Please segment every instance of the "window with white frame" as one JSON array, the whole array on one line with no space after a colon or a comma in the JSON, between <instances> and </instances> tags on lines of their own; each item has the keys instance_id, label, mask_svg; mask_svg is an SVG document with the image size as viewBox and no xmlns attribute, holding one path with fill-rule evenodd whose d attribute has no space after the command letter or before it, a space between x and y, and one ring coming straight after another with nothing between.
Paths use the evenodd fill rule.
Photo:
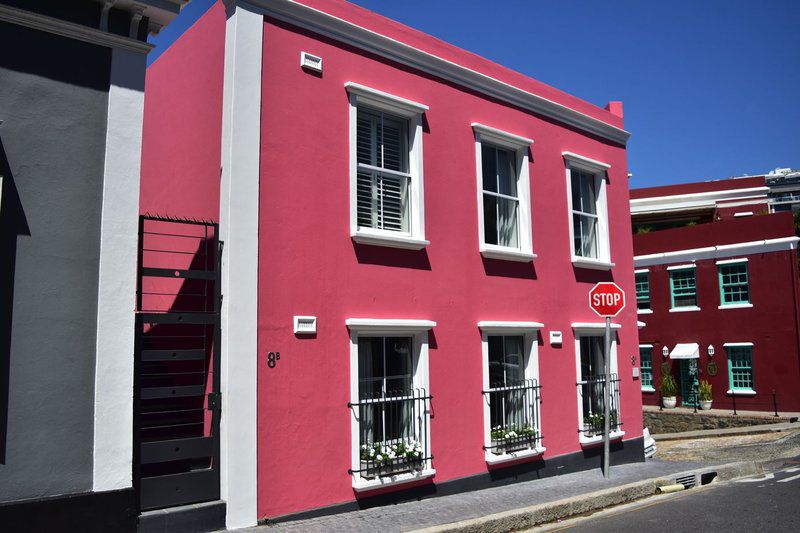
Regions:
<instances>
[{"instance_id":1,"label":"window with white frame","mask_svg":"<svg viewBox=\"0 0 800 533\"><path fill-rule=\"evenodd\" d=\"M539 405L540 401L538 371L536 331L542 326L537 323L501 322L479 322L482 335L484 379L483 389L485 430L484 445L487 462L493 463L529 455L537 455L543 452Z\"/></svg>"},{"instance_id":2,"label":"window with white frame","mask_svg":"<svg viewBox=\"0 0 800 533\"><path fill-rule=\"evenodd\" d=\"M639 345L640 366L641 374L640 378L641 384L641 389L646 392L654 392L653 381L653 345Z\"/></svg>"},{"instance_id":3,"label":"window with white frame","mask_svg":"<svg viewBox=\"0 0 800 533\"><path fill-rule=\"evenodd\" d=\"M727 353L728 359L729 394L755 394L754 380L753 375L753 343L725 343L724 347Z\"/></svg>"},{"instance_id":4,"label":"window with white frame","mask_svg":"<svg viewBox=\"0 0 800 533\"><path fill-rule=\"evenodd\" d=\"M603 324L596 325L582 325L578 327L573 326L575 333L577 375L578 379L577 383L579 406L579 433L581 442L593 442L603 437L605 417L604 389L607 383L610 388L609 421L611 437L622 436L621 425L619 395L619 379L617 374L616 343L612 337L610 360L610 374L605 376L605 352Z\"/></svg>"},{"instance_id":5,"label":"window with white frame","mask_svg":"<svg viewBox=\"0 0 800 533\"><path fill-rule=\"evenodd\" d=\"M606 193L606 178L609 165L569 152L562 153L566 163L566 169L568 192L568 201L570 214L569 223L571 238L571 254L573 264L580 267L600 269L609 269L613 267L610 256L610 250Z\"/></svg>"},{"instance_id":6,"label":"window with white frame","mask_svg":"<svg viewBox=\"0 0 800 533\"><path fill-rule=\"evenodd\" d=\"M351 319L346 321L351 333L351 400L348 404L352 412L353 444L351 473L356 490L368 489L432 475L430 447L430 395L428 387L428 354L427 331L435 324L428 321L406 320Z\"/></svg>"},{"instance_id":7,"label":"window with white frame","mask_svg":"<svg viewBox=\"0 0 800 533\"><path fill-rule=\"evenodd\" d=\"M421 249L429 244L424 235L424 206L422 152L422 114L427 110L427 106L354 83L348 82L346 86L350 96L351 205L350 222L352 239L358 243L413 249Z\"/></svg>"},{"instance_id":8,"label":"window with white frame","mask_svg":"<svg viewBox=\"0 0 800 533\"><path fill-rule=\"evenodd\" d=\"M533 140L501 131L478 123L472 123L475 136L479 201L479 250L485 257L526 262L536 258L532 251L530 186L529 179L529 150Z\"/></svg>"}]
</instances>

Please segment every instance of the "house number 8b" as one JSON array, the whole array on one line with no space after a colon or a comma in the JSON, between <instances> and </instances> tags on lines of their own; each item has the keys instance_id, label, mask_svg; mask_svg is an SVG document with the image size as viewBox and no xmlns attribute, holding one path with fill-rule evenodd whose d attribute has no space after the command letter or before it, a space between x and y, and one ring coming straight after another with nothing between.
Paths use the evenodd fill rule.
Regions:
<instances>
[{"instance_id":1,"label":"house number 8b","mask_svg":"<svg viewBox=\"0 0 800 533\"><path fill-rule=\"evenodd\" d=\"M268 364L267 362L269 368L273 368L276 366L276 362L281 359L280 358L280 352L269 352L267 357L268 361Z\"/></svg>"}]
</instances>

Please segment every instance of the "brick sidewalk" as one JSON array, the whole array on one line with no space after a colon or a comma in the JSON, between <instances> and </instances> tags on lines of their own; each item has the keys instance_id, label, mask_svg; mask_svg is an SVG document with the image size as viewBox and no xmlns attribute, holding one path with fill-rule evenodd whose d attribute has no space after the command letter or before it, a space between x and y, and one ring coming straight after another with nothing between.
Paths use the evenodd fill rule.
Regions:
<instances>
[{"instance_id":1,"label":"brick sidewalk","mask_svg":"<svg viewBox=\"0 0 800 533\"><path fill-rule=\"evenodd\" d=\"M644 463L629 464L612 467L610 480L604 479L600 470L596 469L537 480L517 483L476 491L403 503L328 516L261 526L240 530L249 533L287 532L357 532L372 533L376 531L383 533L409 531L449 523L558 500L637 481L671 474L706 466L711 463L650 461Z\"/></svg>"}]
</instances>

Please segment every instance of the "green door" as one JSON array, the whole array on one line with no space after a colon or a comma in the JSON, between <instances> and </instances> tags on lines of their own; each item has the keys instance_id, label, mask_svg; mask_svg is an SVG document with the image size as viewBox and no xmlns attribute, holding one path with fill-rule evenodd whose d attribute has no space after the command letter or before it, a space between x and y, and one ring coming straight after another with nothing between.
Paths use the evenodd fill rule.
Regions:
<instances>
[{"instance_id":1,"label":"green door","mask_svg":"<svg viewBox=\"0 0 800 533\"><path fill-rule=\"evenodd\" d=\"M698 371L697 359L684 359L680 361L680 371L681 393L682 398L681 405L693 407L698 405L697 401Z\"/></svg>"}]
</instances>

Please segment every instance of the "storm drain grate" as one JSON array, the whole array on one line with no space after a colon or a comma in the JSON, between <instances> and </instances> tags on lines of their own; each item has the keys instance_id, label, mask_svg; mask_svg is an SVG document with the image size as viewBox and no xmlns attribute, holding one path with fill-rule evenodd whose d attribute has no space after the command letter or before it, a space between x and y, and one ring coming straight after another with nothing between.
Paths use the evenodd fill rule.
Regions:
<instances>
[{"instance_id":1,"label":"storm drain grate","mask_svg":"<svg viewBox=\"0 0 800 533\"><path fill-rule=\"evenodd\" d=\"M689 489L695 487L697 482L695 474L689 474L681 476L676 478L676 483L683 485L685 489Z\"/></svg>"}]
</instances>

